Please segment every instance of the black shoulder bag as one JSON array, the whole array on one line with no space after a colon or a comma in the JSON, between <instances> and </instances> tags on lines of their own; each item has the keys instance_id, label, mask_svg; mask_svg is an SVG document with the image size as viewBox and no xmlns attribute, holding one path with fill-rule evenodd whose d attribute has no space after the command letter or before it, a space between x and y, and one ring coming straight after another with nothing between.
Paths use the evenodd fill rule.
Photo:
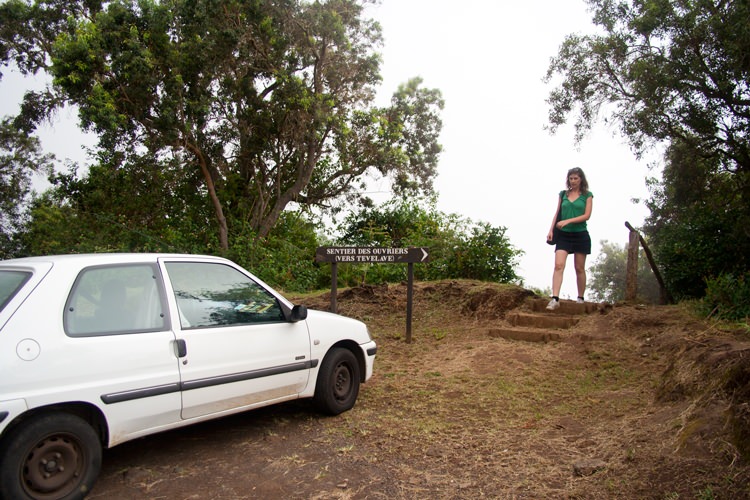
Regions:
<instances>
[{"instance_id":1,"label":"black shoulder bag","mask_svg":"<svg viewBox=\"0 0 750 500\"><path fill-rule=\"evenodd\" d=\"M558 207L557 216L555 224L553 228L553 236L551 240L546 240L549 245L556 245L557 243L559 233L560 229L557 228L557 224L561 219L561 211L562 195L561 193Z\"/></svg>"}]
</instances>

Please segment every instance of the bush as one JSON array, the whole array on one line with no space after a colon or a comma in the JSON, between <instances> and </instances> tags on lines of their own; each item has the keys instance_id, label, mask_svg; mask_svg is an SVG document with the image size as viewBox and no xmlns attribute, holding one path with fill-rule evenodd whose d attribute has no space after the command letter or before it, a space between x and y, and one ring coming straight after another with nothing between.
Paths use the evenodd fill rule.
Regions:
<instances>
[{"instance_id":1,"label":"bush","mask_svg":"<svg viewBox=\"0 0 750 500\"><path fill-rule=\"evenodd\" d=\"M419 280L462 279L473 279L503 283L513 283L521 280L515 273L516 260L523 252L512 245L506 235L506 228L500 226L496 227L484 222L477 223L454 214L446 214L438 211L430 204L427 209L410 201L394 200L379 207L368 207L350 214L339 228L341 235L336 243L343 246L424 247L430 248L430 261L426 264L415 264L414 269L415 278ZM375 264L353 264L339 267L339 284L346 286L366 283L371 284L402 281L406 278L407 266Z\"/></svg>"},{"instance_id":2,"label":"bush","mask_svg":"<svg viewBox=\"0 0 750 500\"><path fill-rule=\"evenodd\" d=\"M314 225L298 212L284 212L276 226L268 237L261 239L248 227L240 231L235 231L236 236L232 238L227 257L250 271L273 287L289 292L302 292L320 288L321 283L330 282L330 273L326 277L325 270L313 261L318 243Z\"/></svg>"},{"instance_id":3,"label":"bush","mask_svg":"<svg viewBox=\"0 0 750 500\"><path fill-rule=\"evenodd\" d=\"M701 300L703 311L709 316L714 316L724 320L737 321L747 321L750 316L750 272L737 276L730 274L723 274L716 278L706 279L706 290L705 297Z\"/></svg>"}]
</instances>

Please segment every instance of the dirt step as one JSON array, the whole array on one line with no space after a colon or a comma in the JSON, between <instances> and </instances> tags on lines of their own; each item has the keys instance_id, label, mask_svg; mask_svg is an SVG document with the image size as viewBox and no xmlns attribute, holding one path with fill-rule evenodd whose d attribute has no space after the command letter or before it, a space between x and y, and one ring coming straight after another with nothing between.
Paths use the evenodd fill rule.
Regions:
<instances>
[{"instance_id":1,"label":"dirt step","mask_svg":"<svg viewBox=\"0 0 750 500\"><path fill-rule=\"evenodd\" d=\"M493 338L503 338L509 340L515 340L529 342L543 342L558 341L562 339L560 333L541 330L527 330L507 328L492 328L488 330L488 335Z\"/></svg>"},{"instance_id":2,"label":"dirt step","mask_svg":"<svg viewBox=\"0 0 750 500\"><path fill-rule=\"evenodd\" d=\"M569 300L560 300L560 307L552 312L545 309L550 299L534 299L529 301L532 312L542 312L546 314L558 314L579 315L590 314L596 312L600 309L600 304L589 302L579 303Z\"/></svg>"},{"instance_id":3,"label":"dirt step","mask_svg":"<svg viewBox=\"0 0 750 500\"><path fill-rule=\"evenodd\" d=\"M536 314L512 313L506 316L506 321L513 326L521 326L544 329L567 329L577 324L580 320L580 316L571 316L555 314L544 315Z\"/></svg>"}]
</instances>

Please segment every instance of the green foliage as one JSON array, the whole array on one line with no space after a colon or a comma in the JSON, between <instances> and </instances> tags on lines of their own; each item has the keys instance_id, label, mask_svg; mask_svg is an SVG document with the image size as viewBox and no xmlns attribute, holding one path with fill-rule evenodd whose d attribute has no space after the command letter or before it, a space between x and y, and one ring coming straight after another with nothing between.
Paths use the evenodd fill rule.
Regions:
<instances>
[{"instance_id":1,"label":"green foliage","mask_svg":"<svg viewBox=\"0 0 750 500\"><path fill-rule=\"evenodd\" d=\"M91 167L85 176L78 177L75 170L51 176L52 188L33 203L30 219L23 233L24 253L35 255L55 253L78 253L102 251L153 251L199 253L217 253L217 244L214 234L210 229L210 208L205 206L203 198L195 194L191 186L195 179L181 177L182 170L169 163L160 164L144 156L128 168L102 164Z\"/></svg>"},{"instance_id":2,"label":"green foliage","mask_svg":"<svg viewBox=\"0 0 750 500\"><path fill-rule=\"evenodd\" d=\"M588 285L595 300L613 303L624 300L626 292L628 250L626 245L621 246L615 243L611 243L605 240L601 242L601 251L594 263L589 267L590 279ZM637 276L637 292L639 301L650 303L660 303L660 294L659 285L651 269L643 249L639 249Z\"/></svg>"},{"instance_id":3,"label":"green foliage","mask_svg":"<svg viewBox=\"0 0 750 500\"><path fill-rule=\"evenodd\" d=\"M250 229L261 238L267 237L290 203L328 208L333 200L360 197L359 185L374 172L391 179L396 190L403 193L430 193L437 163L443 101L438 91L421 88L421 80L415 79L398 89L390 108L373 107L376 85L380 83L380 56L373 50L381 41L380 25L364 16L364 0L329 0L317 2L237 0L226 3L209 0L137 0L49 2L38 0L28 3L13 1L0 6L0 62L14 60L23 73L48 72L54 81L43 93L27 93L21 115L15 120L28 132L63 104L76 104L82 127L98 134L101 157L116 158L119 169L135 168L144 154L179 169L178 178L192 178L190 198L203 197L200 208L210 207L212 225L221 250L229 250L230 231Z\"/></svg>"},{"instance_id":4,"label":"green foliage","mask_svg":"<svg viewBox=\"0 0 750 500\"><path fill-rule=\"evenodd\" d=\"M748 169L748 138L746 132L750 123L750 89L747 85L750 69L746 55L750 50L750 6L744 1L725 2L699 1L695 2L587 0L600 34L587 36L568 35L550 64L547 75L548 82L558 75L563 78L550 95L550 123L553 129L564 123L573 111L577 111L576 127L579 138L590 129L602 109L606 110L638 151L656 140L689 139L703 154L718 157L719 163L730 169Z\"/></svg>"},{"instance_id":5,"label":"green foliage","mask_svg":"<svg viewBox=\"0 0 750 500\"><path fill-rule=\"evenodd\" d=\"M750 256L747 251L750 246L750 234L747 230L750 220L747 201L737 189L737 176L720 170L715 159L703 158L691 145L675 142L667 151L662 181L651 185L652 198L647 204L651 212L644 227L669 290L675 298L699 298L704 295L706 281L722 274L743 275L750 267Z\"/></svg>"},{"instance_id":6,"label":"green foliage","mask_svg":"<svg viewBox=\"0 0 750 500\"><path fill-rule=\"evenodd\" d=\"M208 230L210 215L208 207L200 210L202 198L189 199L190 178L178 179L180 170L172 171L169 164L155 165L145 162L138 169L92 168L85 177L79 178L72 172L52 177L54 188L35 201L31 210L32 218L23 234L26 254L43 254L124 251L146 252L151 251L215 254L222 253L212 231ZM505 228L477 223L402 200L390 202L379 208L365 208L349 216L341 227L342 235L337 243L349 246L429 247L431 259L428 264L415 264L415 278L423 280L464 278L507 283L519 281L514 269L520 251L512 247L505 234ZM313 262L316 248L324 244L315 223L301 212L284 211L271 234L261 238L244 220L229 219L232 235L226 256L250 270L272 286L288 291L300 292L328 287L330 283L330 266ZM339 266L339 280L344 286L368 283L397 282L406 279L407 265L360 264ZM169 216L179 207L183 209L184 217Z\"/></svg>"},{"instance_id":7,"label":"green foliage","mask_svg":"<svg viewBox=\"0 0 750 500\"><path fill-rule=\"evenodd\" d=\"M228 257L252 272L260 278L275 287L290 292L302 292L322 288L330 284L330 274L315 263L314 258L316 249L319 245L314 224L299 212L285 212L271 234L264 238L259 238L248 226L243 230L232 231L236 235L231 241Z\"/></svg>"},{"instance_id":8,"label":"green foliage","mask_svg":"<svg viewBox=\"0 0 750 500\"><path fill-rule=\"evenodd\" d=\"M22 229L27 215L25 210L31 194L31 177L34 172L42 173L51 171L54 156L42 154L39 140L18 131L13 125L9 119L4 119L0 124L0 259L10 258L20 252L18 238L18 232Z\"/></svg>"},{"instance_id":9,"label":"green foliage","mask_svg":"<svg viewBox=\"0 0 750 500\"><path fill-rule=\"evenodd\" d=\"M436 265L429 279L465 278L502 283L509 283L518 282L519 278L515 273L516 258L523 252L513 247L505 235L506 227L494 227L485 222L473 223L467 220L463 228L463 232L456 234L456 242L450 246L443 246L436 259Z\"/></svg>"},{"instance_id":10,"label":"green foliage","mask_svg":"<svg viewBox=\"0 0 750 500\"><path fill-rule=\"evenodd\" d=\"M706 281L706 293L701 303L704 314L726 320L747 322L750 318L750 272L737 276L730 274L724 274Z\"/></svg>"},{"instance_id":11,"label":"green foliage","mask_svg":"<svg viewBox=\"0 0 750 500\"><path fill-rule=\"evenodd\" d=\"M95 167L81 180L73 172L53 177L55 187L33 202L30 221L22 234L25 254L36 255L66 253L111 252L173 252L207 254L222 254L212 231L208 230L210 209L200 210L202 199L193 199L191 207L185 206L182 218L168 215L187 202L185 190L172 177L171 186L165 177L159 186L151 183L162 175L169 177L171 171L164 165L162 170L145 164L142 176L135 175L136 169L121 170ZM271 235L262 239L241 221L232 224L234 235L227 256L271 284L290 291L302 291L318 288L323 279L323 272L314 262L315 249L318 245L315 226L298 213L285 212Z\"/></svg>"},{"instance_id":12,"label":"green foliage","mask_svg":"<svg viewBox=\"0 0 750 500\"><path fill-rule=\"evenodd\" d=\"M403 200L389 202L380 207L367 207L349 215L339 229L341 234L337 243L346 246L420 247L430 248L430 263L414 265L415 278L427 280L467 278L504 283L518 282L519 278L515 273L516 259L523 253L511 245L505 234L506 228L494 227L485 222L476 223L453 214L447 215L432 208L426 209L416 203ZM345 285L401 281L406 278L407 266L374 264L354 264L339 267L339 279Z\"/></svg>"}]
</instances>

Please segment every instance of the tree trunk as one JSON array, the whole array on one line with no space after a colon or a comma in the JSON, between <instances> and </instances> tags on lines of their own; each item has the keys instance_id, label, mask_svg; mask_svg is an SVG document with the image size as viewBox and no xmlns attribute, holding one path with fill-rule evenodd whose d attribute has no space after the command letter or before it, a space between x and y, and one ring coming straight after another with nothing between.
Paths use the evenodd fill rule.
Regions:
<instances>
[{"instance_id":1,"label":"tree trunk","mask_svg":"<svg viewBox=\"0 0 750 500\"><path fill-rule=\"evenodd\" d=\"M223 212L223 207L216 193L215 184L204 155L203 155L201 149L189 142L188 148L192 151L199 163L209 194L210 199L212 203L218 225L220 247L223 253L228 252L228 228L226 218Z\"/></svg>"}]
</instances>

